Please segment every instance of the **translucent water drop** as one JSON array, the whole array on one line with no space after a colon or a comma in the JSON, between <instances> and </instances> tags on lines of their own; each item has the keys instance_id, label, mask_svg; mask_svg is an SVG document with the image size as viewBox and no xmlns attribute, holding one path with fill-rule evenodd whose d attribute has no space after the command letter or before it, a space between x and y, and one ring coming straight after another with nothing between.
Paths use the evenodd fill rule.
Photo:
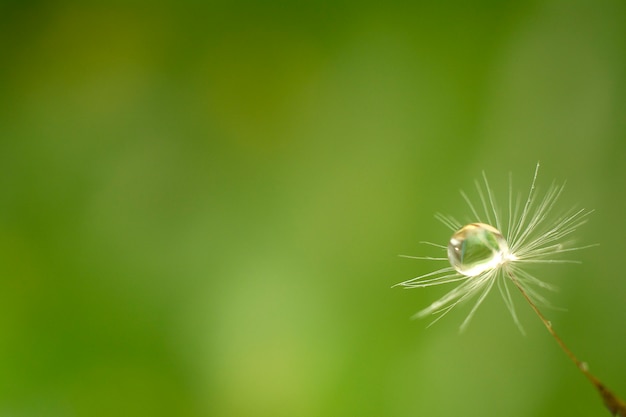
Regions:
<instances>
[{"instance_id":1,"label":"translucent water drop","mask_svg":"<svg viewBox=\"0 0 626 417\"><path fill-rule=\"evenodd\" d=\"M463 227L453 234L449 242L448 249L448 258L450 263L455 270L461 274L467 276L476 276L488 270L495 268L503 262L508 254L508 246L506 241L500 231L489 225L481 223L471 223Z\"/></svg>"}]
</instances>

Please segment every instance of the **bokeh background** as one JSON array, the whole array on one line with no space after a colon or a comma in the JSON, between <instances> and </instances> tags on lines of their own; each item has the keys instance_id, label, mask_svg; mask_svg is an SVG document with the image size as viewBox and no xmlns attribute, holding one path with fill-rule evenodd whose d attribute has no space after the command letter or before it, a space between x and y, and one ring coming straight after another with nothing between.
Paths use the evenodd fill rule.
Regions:
<instances>
[{"instance_id":1,"label":"bokeh background","mask_svg":"<svg viewBox=\"0 0 626 417\"><path fill-rule=\"evenodd\" d=\"M396 255L432 255L432 249L419 241L447 242L450 232L432 217L437 211L465 219L469 214L458 189L470 190L483 169L504 204L510 171L517 191L527 191L536 162L542 161L539 183L543 190L554 180L568 183L558 209L578 206L596 210L577 234L580 244L600 243L575 255L582 265L545 266L534 272L562 289L549 299L569 311L545 311L565 340L613 390L626 397L626 285L624 273L626 214L626 3L618 0L392 2L324 1L223 1L78 3L4 0L0 10L0 416L399 416L607 416L596 393L560 350L520 297L515 298L527 335L521 336L496 292L478 312L466 333L457 333L468 305L426 330L428 320L412 321L410 316L441 294L445 288L404 291L391 285L433 270L432 262L400 258Z\"/></svg>"}]
</instances>

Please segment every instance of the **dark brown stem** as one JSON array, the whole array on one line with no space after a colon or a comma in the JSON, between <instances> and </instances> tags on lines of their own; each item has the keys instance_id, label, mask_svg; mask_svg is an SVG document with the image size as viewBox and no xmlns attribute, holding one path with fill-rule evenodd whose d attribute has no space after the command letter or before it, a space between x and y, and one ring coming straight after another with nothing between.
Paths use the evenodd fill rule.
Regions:
<instances>
[{"instance_id":1,"label":"dark brown stem","mask_svg":"<svg viewBox=\"0 0 626 417\"><path fill-rule=\"evenodd\" d=\"M569 358L594 386L602 398L605 405L614 417L626 417L626 403L614 394L597 378L589 372L587 364L576 357L554 330L550 321L545 318L545 317L532 300L513 274L509 270L508 275L513 282L534 311L543 323L549 332Z\"/></svg>"}]
</instances>

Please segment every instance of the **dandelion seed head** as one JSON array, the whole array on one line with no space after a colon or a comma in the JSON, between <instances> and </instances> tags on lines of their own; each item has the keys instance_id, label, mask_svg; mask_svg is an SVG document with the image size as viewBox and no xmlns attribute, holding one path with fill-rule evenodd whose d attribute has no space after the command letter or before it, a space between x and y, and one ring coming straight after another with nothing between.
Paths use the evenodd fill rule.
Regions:
<instances>
[{"instance_id":1,"label":"dandelion seed head","mask_svg":"<svg viewBox=\"0 0 626 417\"><path fill-rule=\"evenodd\" d=\"M553 184L542 197L538 197L536 183L539 167L538 163L524 205L520 196L514 198L511 177L509 181L508 206L503 215L485 174L482 182L476 182L477 205L466 193L460 192L471 212L474 221L464 225L452 217L439 214L435 217L454 232L447 245L429 244L447 252L447 257L415 257L411 258L450 262L448 266L398 284L407 288L420 288L452 283L459 283L456 287L419 312L414 316L422 317L436 313L437 317L433 322L440 319L461 303L476 297L476 301L460 328L465 328L496 282L503 300L517 326L523 331L516 314L512 296L509 287L512 283L524 292L533 303L549 306L548 301L540 293L539 289L554 289L554 287L531 274L526 268L529 264L574 262L559 257L559 255L587 247L572 247L571 234L584 223L591 212L583 209L566 211L562 216L552 216L558 197L562 194L564 186Z\"/></svg>"}]
</instances>

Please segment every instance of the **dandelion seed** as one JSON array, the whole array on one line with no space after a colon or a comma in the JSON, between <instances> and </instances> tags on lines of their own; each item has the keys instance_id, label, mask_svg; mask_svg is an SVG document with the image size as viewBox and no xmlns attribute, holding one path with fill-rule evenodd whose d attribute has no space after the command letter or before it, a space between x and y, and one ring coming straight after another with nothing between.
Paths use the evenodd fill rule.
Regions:
<instances>
[{"instance_id":1,"label":"dandelion seed","mask_svg":"<svg viewBox=\"0 0 626 417\"><path fill-rule=\"evenodd\" d=\"M523 205L521 196L513 194L511 176L509 181L508 206L504 217L496 201L495 195L484 173L481 182L475 181L478 204L473 203L466 193L460 192L473 217L473 222L464 225L451 217L437 214L436 218L453 231L447 246L447 257L425 257L416 259L423 259L448 261L448 266L403 282L397 285L409 288L419 288L451 283L460 283L438 300L417 313L416 317L437 315L434 322L440 319L461 303L476 297L474 305L461 325L461 330L465 329L478 308L496 283L507 308L517 326L524 332L517 316L509 287L511 283L522 288L532 303L549 306L549 302L538 290L543 289L553 290L553 286L539 279L525 269L526 265L534 263L566 263L575 261L559 258L560 254L585 248L572 246L571 234L586 221L591 211L582 209L569 211L560 216L551 217L556 203L565 186L553 184L541 198L537 194L538 163L535 169L531 185ZM430 244L437 247L442 245Z\"/></svg>"},{"instance_id":2,"label":"dandelion seed","mask_svg":"<svg viewBox=\"0 0 626 417\"><path fill-rule=\"evenodd\" d=\"M587 363L579 360L558 335L550 322L539 309L538 305L549 305L548 301L539 293L539 289L554 289L554 287L531 274L523 267L533 263L559 263L576 261L559 258L560 254L585 248L594 245L574 247L570 235L585 222L591 212L583 209L570 211L550 222L550 215L565 186L553 184L542 198L537 198L536 183L539 167L538 162L525 203L521 206L521 197L513 198L512 181L509 176L508 218L503 219L496 203L494 194L483 172L483 183L475 182L480 205L475 206L467 195L461 192L474 218L474 222L463 225L453 218L437 214L436 218L454 232L447 246L424 242L443 250L447 250L447 257L412 257L408 258L438 261L448 261L450 265L398 284L407 288L418 288L458 282L458 286L416 314L417 318L432 314L439 315L431 324L440 319L461 303L477 296L476 302L461 325L461 331L467 326L476 311L496 283L504 302L514 321L523 333L522 327L517 317L509 287L511 283L517 288L563 351L591 383L599 394L605 406L613 416L626 417L626 404L589 371Z\"/></svg>"}]
</instances>

